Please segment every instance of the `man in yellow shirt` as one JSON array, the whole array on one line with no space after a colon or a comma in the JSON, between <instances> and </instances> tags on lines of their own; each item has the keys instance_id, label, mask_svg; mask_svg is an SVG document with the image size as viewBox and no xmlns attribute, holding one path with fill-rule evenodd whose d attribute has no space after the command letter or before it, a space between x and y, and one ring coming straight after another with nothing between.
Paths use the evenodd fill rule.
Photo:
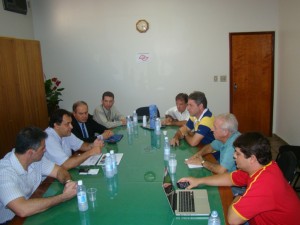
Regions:
<instances>
[{"instance_id":1,"label":"man in yellow shirt","mask_svg":"<svg viewBox=\"0 0 300 225\"><path fill-rule=\"evenodd\" d=\"M179 145L179 140L184 138L192 146L196 146L201 143L202 144L209 144L214 140L214 136L212 130L213 125L214 121L214 116L207 107L207 100L205 95L203 92L195 91L189 95L188 100L188 104L187 108L190 114L190 118L184 126L180 127L174 136L171 141L171 145L174 146Z\"/></svg>"}]
</instances>

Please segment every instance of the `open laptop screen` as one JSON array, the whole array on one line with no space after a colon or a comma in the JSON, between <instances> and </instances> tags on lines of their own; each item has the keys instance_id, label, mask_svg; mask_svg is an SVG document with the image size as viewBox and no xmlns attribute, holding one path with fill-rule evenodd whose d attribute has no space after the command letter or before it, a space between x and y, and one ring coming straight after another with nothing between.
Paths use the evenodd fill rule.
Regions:
<instances>
[{"instance_id":1,"label":"open laptop screen","mask_svg":"<svg viewBox=\"0 0 300 225\"><path fill-rule=\"evenodd\" d=\"M176 210L176 197L177 197L174 186L173 186L170 174L169 175L168 171L166 167L164 174L163 183L163 187L168 200L173 212L175 208Z\"/></svg>"},{"instance_id":2,"label":"open laptop screen","mask_svg":"<svg viewBox=\"0 0 300 225\"><path fill-rule=\"evenodd\" d=\"M163 188L169 204L173 212L177 216L208 216L210 213L210 208L207 191L206 189L184 190L176 190L175 186L175 182L171 177L167 169L165 169L164 173L163 184Z\"/></svg>"}]
</instances>

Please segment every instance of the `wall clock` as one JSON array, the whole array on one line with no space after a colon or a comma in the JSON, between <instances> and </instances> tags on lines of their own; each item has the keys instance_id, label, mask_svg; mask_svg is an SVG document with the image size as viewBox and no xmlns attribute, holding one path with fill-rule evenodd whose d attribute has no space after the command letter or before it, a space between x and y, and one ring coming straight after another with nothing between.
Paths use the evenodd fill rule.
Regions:
<instances>
[{"instance_id":1,"label":"wall clock","mask_svg":"<svg viewBox=\"0 0 300 225\"><path fill-rule=\"evenodd\" d=\"M141 32L139 33L143 33L147 32L148 28L149 30L149 24L146 20L142 19L143 20L138 20L136 24L136 27L137 31Z\"/></svg>"}]
</instances>

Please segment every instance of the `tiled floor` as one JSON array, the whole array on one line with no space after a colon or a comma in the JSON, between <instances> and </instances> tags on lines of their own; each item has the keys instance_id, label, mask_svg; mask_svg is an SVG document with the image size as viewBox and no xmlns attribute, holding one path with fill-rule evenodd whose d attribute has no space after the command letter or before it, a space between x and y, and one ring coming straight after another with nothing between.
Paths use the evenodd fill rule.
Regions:
<instances>
[{"instance_id":1,"label":"tiled floor","mask_svg":"<svg viewBox=\"0 0 300 225\"><path fill-rule=\"evenodd\" d=\"M272 152L272 158L275 160L277 156L278 152L280 146L287 144L286 142L276 135L274 133L273 136L269 138L270 144L271 144Z\"/></svg>"}]
</instances>

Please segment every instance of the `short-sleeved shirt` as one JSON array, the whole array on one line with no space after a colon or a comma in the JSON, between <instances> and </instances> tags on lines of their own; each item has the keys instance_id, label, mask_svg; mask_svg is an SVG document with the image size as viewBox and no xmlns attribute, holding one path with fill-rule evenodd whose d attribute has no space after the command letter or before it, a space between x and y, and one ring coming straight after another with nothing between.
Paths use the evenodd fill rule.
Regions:
<instances>
[{"instance_id":1,"label":"short-sleeved shirt","mask_svg":"<svg viewBox=\"0 0 300 225\"><path fill-rule=\"evenodd\" d=\"M84 142L78 138L77 138L72 132L70 136L64 137L61 138L52 127L48 127L45 131L48 135L45 142L46 142L46 149L45 156L50 160L58 165L62 165L72 154L72 150L75 151L79 150Z\"/></svg>"},{"instance_id":2,"label":"short-sleeved shirt","mask_svg":"<svg viewBox=\"0 0 300 225\"><path fill-rule=\"evenodd\" d=\"M51 173L54 168L54 163L50 161L44 156L40 161L32 163L28 168L28 171L24 170L23 166L21 164L15 154L14 150L6 154L4 158L0 160L0 220L0 224L12 219L15 215L14 212L7 208L6 207L8 203L20 197L24 197L26 199L30 198L33 192L35 191L42 181L42 175L47 176Z\"/></svg>"},{"instance_id":3,"label":"short-sleeved shirt","mask_svg":"<svg viewBox=\"0 0 300 225\"><path fill-rule=\"evenodd\" d=\"M174 119L178 120L179 121L185 121L183 120L187 121L188 120L190 116L190 115L186 108L185 111L181 113L181 112L178 111L177 106L175 106L167 110L165 114L170 116Z\"/></svg>"},{"instance_id":4,"label":"short-sleeved shirt","mask_svg":"<svg viewBox=\"0 0 300 225\"><path fill-rule=\"evenodd\" d=\"M190 117L186 124L187 127L194 132L199 134L203 136L203 138L201 141L202 144L207 144L211 143L214 139L214 136L212 130L211 130L213 126L214 121L214 117L212 113L208 110L210 109L206 109L206 110L203 115L200 119L195 118L197 117L191 116Z\"/></svg>"},{"instance_id":5,"label":"short-sleeved shirt","mask_svg":"<svg viewBox=\"0 0 300 225\"><path fill-rule=\"evenodd\" d=\"M225 168L226 168L228 172L232 172L232 171L236 170L236 165L233 156L235 149L233 145L233 143L240 134L240 132L235 132L229 137L225 143L222 143L222 142L218 140L214 140L211 144L211 147L215 150L220 152L220 165Z\"/></svg>"},{"instance_id":6,"label":"short-sleeved shirt","mask_svg":"<svg viewBox=\"0 0 300 225\"><path fill-rule=\"evenodd\" d=\"M271 224L290 225L295 225L299 224L300 200L291 186L286 180L277 164L273 161L250 176L246 172L239 170L232 172L231 176L233 183L239 186L248 186L244 194L237 202L232 205L234 211L242 218L249 221L251 225L267 225Z\"/></svg>"}]
</instances>

